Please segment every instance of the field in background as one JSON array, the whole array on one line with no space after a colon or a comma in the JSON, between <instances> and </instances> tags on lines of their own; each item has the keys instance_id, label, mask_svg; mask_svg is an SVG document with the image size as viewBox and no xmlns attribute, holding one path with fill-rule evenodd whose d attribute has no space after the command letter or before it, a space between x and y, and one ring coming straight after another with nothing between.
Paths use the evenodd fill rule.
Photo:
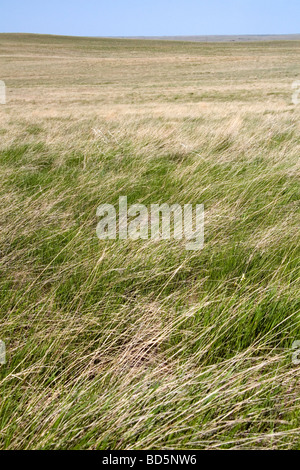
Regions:
<instances>
[{"instance_id":1,"label":"field in background","mask_svg":"<svg viewBox=\"0 0 300 470\"><path fill-rule=\"evenodd\" d=\"M300 41L300 34L293 34L271 35L265 34L263 35L211 35L179 36L168 36L136 37L132 37L129 39L147 39L154 40L180 41L203 42L201 43L212 42L251 42L264 41L268 42L275 41L291 41L289 40Z\"/></svg>"},{"instance_id":2,"label":"field in background","mask_svg":"<svg viewBox=\"0 0 300 470\"><path fill-rule=\"evenodd\" d=\"M299 193L300 107L291 103L291 83L300 78L300 41L201 44L178 42L79 38L1 34L0 39L0 77L7 85L7 105L0 105L1 232L0 237L0 339L6 342L7 363L0 366L0 447L7 449L235 449L299 449L299 366L292 362L291 344L300 338L299 315ZM103 203L117 204L119 196L128 195L128 203L205 203L205 249L193 252L186 251L184 241L99 241L96 235L96 207Z\"/></svg>"}]
</instances>

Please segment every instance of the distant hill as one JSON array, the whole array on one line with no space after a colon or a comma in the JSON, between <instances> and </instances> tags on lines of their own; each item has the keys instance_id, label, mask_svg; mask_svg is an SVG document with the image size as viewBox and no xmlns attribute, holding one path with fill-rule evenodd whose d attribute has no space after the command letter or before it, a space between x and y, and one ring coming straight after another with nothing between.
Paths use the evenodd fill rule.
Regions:
<instances>
[{"instance_id":1,"label":"distant hill","mask_svg":"<svg viewBox=\"0 0 300 470\"><path fill-rule=\"evenodd\" d=\"M247 42L258 41L289 40L300 40L300 34L290 34L288 35L212 35L204 36L206 35L198 36L151 36L127 37L127 39L139 39L160 40L179 41L202 42Z\"/></svg>"}]
</instances>

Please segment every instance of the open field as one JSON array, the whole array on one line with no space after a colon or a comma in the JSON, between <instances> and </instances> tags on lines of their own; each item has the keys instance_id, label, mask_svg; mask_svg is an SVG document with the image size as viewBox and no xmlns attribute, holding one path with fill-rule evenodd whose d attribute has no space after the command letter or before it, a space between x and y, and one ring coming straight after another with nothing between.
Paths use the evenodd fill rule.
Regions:
<instances>
[{"instance_id":1,"label":"open field","mask_svg":"<svg viewBox=\"0 0 300 470\"><path fill-rule=\"evenodd\" d=\"M6 342L7 362L0 366L0 448L7 449L300 449L299 366L292 361L292 343L300 338L299 311L299 203L300 105L292 104L292 82L300 78L300 41L229 43L206 43L80 38L1 34L0 39L0 77L7 85L7 105L0 105L1 232L0 237L0 339ZM182 241L124 240L100 241L96 235L96 208L103 203L117 204L120 195L128 195L128 203L205 203L205 243L202 251L186 251Z\"/></svg>"}]
</instances>

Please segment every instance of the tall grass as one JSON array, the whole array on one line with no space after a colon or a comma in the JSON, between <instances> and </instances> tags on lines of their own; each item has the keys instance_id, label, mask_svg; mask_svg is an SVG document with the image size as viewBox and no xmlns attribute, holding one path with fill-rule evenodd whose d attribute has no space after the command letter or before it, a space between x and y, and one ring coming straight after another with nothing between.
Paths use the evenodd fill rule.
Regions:
<instances>
[{"instance_id":1,"label":"tall grass","mask_svg":"<svg viewBox=\"0 0 300 470\"><path fill-rule=\"evenodd\" d=\"M290 104L291 82L296 73L300 42L252 44L206 44L55 38L23 37L3 35L2 79L6 81L9 99L0 109L0 159L1 191L0 279L1 339L6 343L7 363L0 366L0 447L6 449L299 449L299 366L291 362L291 344L300 337L299 316L299 107ZM96 209L100 203L116 204L120 195L128 195L128 203L205 203L205 245L202 251L188 252L183 241L125 240L99 241L96 235Z\"/></svg>"}]
</instances>

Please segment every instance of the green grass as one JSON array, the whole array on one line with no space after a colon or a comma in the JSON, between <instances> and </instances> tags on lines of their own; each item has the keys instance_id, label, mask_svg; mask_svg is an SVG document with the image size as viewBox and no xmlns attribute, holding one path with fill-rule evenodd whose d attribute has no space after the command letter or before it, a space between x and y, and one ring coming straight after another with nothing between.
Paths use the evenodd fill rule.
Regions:
<instances>
[{"instance_id":1,"label":"green grass","mask_svg":"<svg viewBox=\"0 0 300 470\"><path fill-rule=\"evenodd\" d=\"M291 73L300 43L202 44L136 41L3 35L3 48L12 56L30 55L24 67L4 60L5 79L12 91L11 101L1 109L0 136L1 215L0 260L0 339L6 342L7 363L0 366L0 448L12 449L299 449L299 366L291 362L292 342L300 339L299 310L299 108L290 105L287 76ZM117 205L119 196L128 195L128 203L205 203L205 243L202 251L186 252L184 242L168 241L98 240L96 209L101 202ZM78 80L90 87L84 96L73 91ZM99 90L100 108L93 88L97 79L103 81L103 91ZM64 57L59 75L51 74L52 67L57 70L57 56ZM118 58L126 61L129 72L123 72L123 63L104 61ZM82 70L90 65L90 76Z\"/></svg>"}]
</instances>

